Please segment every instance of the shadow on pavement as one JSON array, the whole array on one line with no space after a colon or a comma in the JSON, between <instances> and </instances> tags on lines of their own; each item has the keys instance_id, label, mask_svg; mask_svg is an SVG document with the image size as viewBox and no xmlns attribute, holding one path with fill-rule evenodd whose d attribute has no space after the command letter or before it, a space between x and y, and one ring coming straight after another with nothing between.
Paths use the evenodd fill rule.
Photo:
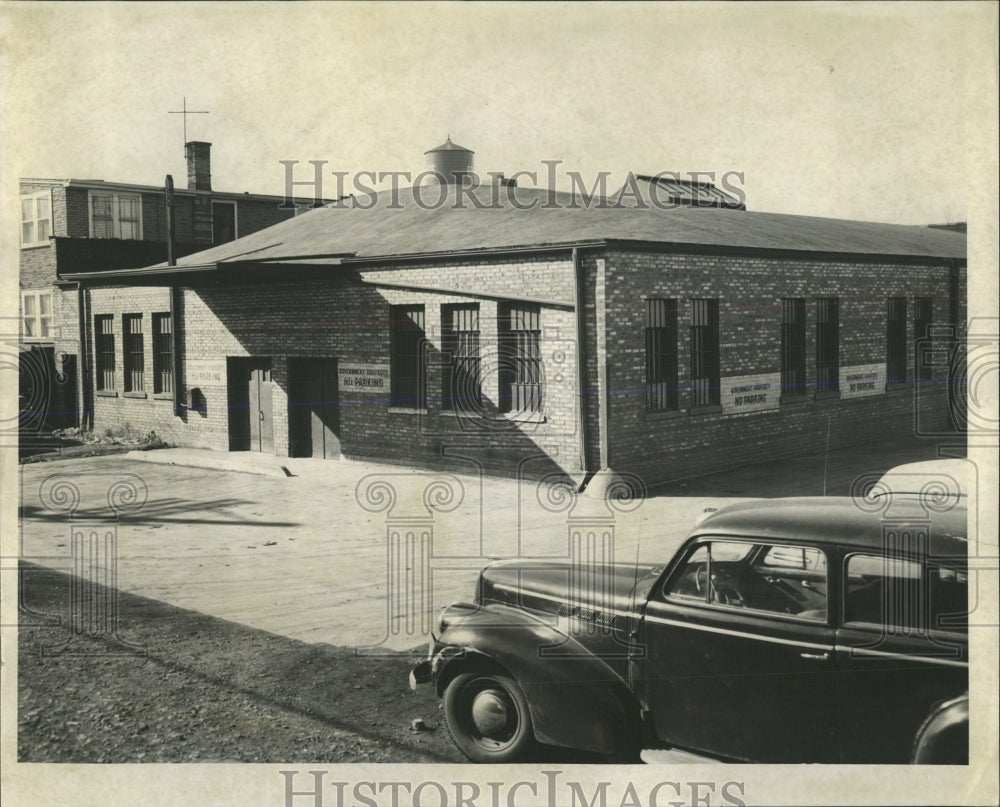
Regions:
<instances>
[{"instance_id":1,"label":"shadow on pavement","mask_svg":"<svg viewBox=\"0 0 1000 807\"><path fill-rule=\"evenodd\" d=\"M349 647L308 644L134 595L94 586L97 600L110 594L117 610L117 634L76 636L71 630L70 596L73 580L69 575L22 562L20 577L22 627L19 631L18 757L21 762L181 762L186 761L307 762L442 762L462 760L447 734L433 691L410 692L407 673L415 657L405 653L360 657ZM409 727L412 717L422 717L433 731L411 734Z\"/></svg>"},{"instance_id":2,"label":"shadow on pavement","mask_svg":"<svg viewBox=\"0 0 1000 807\"><path fill-rule=\"evenodd\" d=\"M850 496L855 480L867 475L879 475L899 464L950 457L964 457L966 453L965 443L958 440L945 446L929 440L912 439L904 441L900 440L832 451L825 458L822 454L782 459L736 468L705 476L680 480L655 487L649 491L649 497L743 497L772 498L786 496Z\"/></svg>"}]
</instances>

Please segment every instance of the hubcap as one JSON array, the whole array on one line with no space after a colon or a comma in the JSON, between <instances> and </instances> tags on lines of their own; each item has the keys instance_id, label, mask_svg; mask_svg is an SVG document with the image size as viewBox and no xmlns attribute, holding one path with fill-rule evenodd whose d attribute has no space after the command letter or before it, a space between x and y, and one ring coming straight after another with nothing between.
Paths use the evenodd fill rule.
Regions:
<instances>
[{"instance_id":1,"label":"hubcap","mask_svg":"<svg viewBox=\"0 0 1000 807\"><path fill-rule=\"evenodd\" d=\"M506 694L495 690L484 690L475 696L471 708L472 720L477 730L485 737L492 739L503 739L509 731L510 713L508 701Z\"/></svg>"}]
</instances>

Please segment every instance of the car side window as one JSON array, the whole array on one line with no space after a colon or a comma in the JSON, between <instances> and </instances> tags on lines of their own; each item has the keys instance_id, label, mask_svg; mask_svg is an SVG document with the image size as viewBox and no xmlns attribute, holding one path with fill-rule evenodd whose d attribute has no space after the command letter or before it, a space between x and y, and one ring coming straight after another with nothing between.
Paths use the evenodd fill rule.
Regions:
<instances>
[{"instance_id":1,"label":"car side window","mask_svg":"<svg viewBox=\"0 0 1000 807\"><path fill-rule=\"evenodd\" d=\"M781 614L825 622L827 614L827 557L821 550L811 547L763 544L734 541L710 541L697 546L669 582L664 593L667 597L716 605Z\"/></svg>"},{"instance_id":2,"label":"car side window","mask_svg":"<svg viewBox=\"0 0 1000 807\"><path fill-rule=\"evenodd\" d=\"M670 596L693 600L707 601L707 575L709 556L709 544L700 544L690 553L681 570L672 580L664 593Z\"/></svg>"},{"instance_id":3,"label":"car side window","mask_svg":"<svg viewBox=\"0 0 1000 807\"><path fill-rule=\"evenodd\" d=\"M968 576L966 567L951 567L933 563L923 564L917 561L856 553L846 560L844 596L844 625L872 625L902 633L916 634L930 629L964 633L967 629Z\"/></svg>"}]
</instances>

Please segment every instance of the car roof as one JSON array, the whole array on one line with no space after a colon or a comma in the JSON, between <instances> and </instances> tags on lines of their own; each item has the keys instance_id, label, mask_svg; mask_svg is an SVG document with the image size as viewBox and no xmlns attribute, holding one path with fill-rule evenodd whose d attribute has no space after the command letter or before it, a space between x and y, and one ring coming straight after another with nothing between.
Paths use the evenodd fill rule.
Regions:
<instances>
[{"instance_id":1,"label":"car roof","mask_svg":"<svg viewBox=\"0 0 1000 807\"><path fill-rule=\"evenodd\" d=\"M896 495L935 496L966 496L975 489L976 475L976 466L967 459L950 458L909 463L893 467L882 476L869 495L876 496L889 494Z\"/></svg>"},{"instance_id":2,"label":"car roof","mask_svg":"<svg viewBox=\"0 0 1000 807\"><path fill-rule=\"evenodd\" d=\"M875 499L840 497L812 497L757 500L729 505L712 514L698 525L696 534L753 537L844 545L867 549L883 549L889 529L897 533L903 530L926 529L930 524L930 545L926 551L932 556L965 556L967 552L967 511L963 500L955 498L933 504L941 509L935 512L929 504L908 499ZM917 554L901 546L899 550L908 554Z\"/></svg>"}]
</instances>

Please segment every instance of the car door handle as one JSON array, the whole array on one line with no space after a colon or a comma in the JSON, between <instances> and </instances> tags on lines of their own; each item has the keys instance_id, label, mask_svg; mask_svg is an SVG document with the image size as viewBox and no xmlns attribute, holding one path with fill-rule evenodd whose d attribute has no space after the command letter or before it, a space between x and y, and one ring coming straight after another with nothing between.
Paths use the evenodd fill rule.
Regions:
<instances>
[{"instance_id":1,"label":"car door handle","mask_svg":"<svg viewBox=\"0 0 1000 807\"><path fill-rule=\"evenodd\" d=\"M829 652L825 652L821 654L817 654L802 652L804 653L800 653L800 657L804 659L817 660L823 661L827 660L830 656Z\"/></svg>"}]
</instances>

